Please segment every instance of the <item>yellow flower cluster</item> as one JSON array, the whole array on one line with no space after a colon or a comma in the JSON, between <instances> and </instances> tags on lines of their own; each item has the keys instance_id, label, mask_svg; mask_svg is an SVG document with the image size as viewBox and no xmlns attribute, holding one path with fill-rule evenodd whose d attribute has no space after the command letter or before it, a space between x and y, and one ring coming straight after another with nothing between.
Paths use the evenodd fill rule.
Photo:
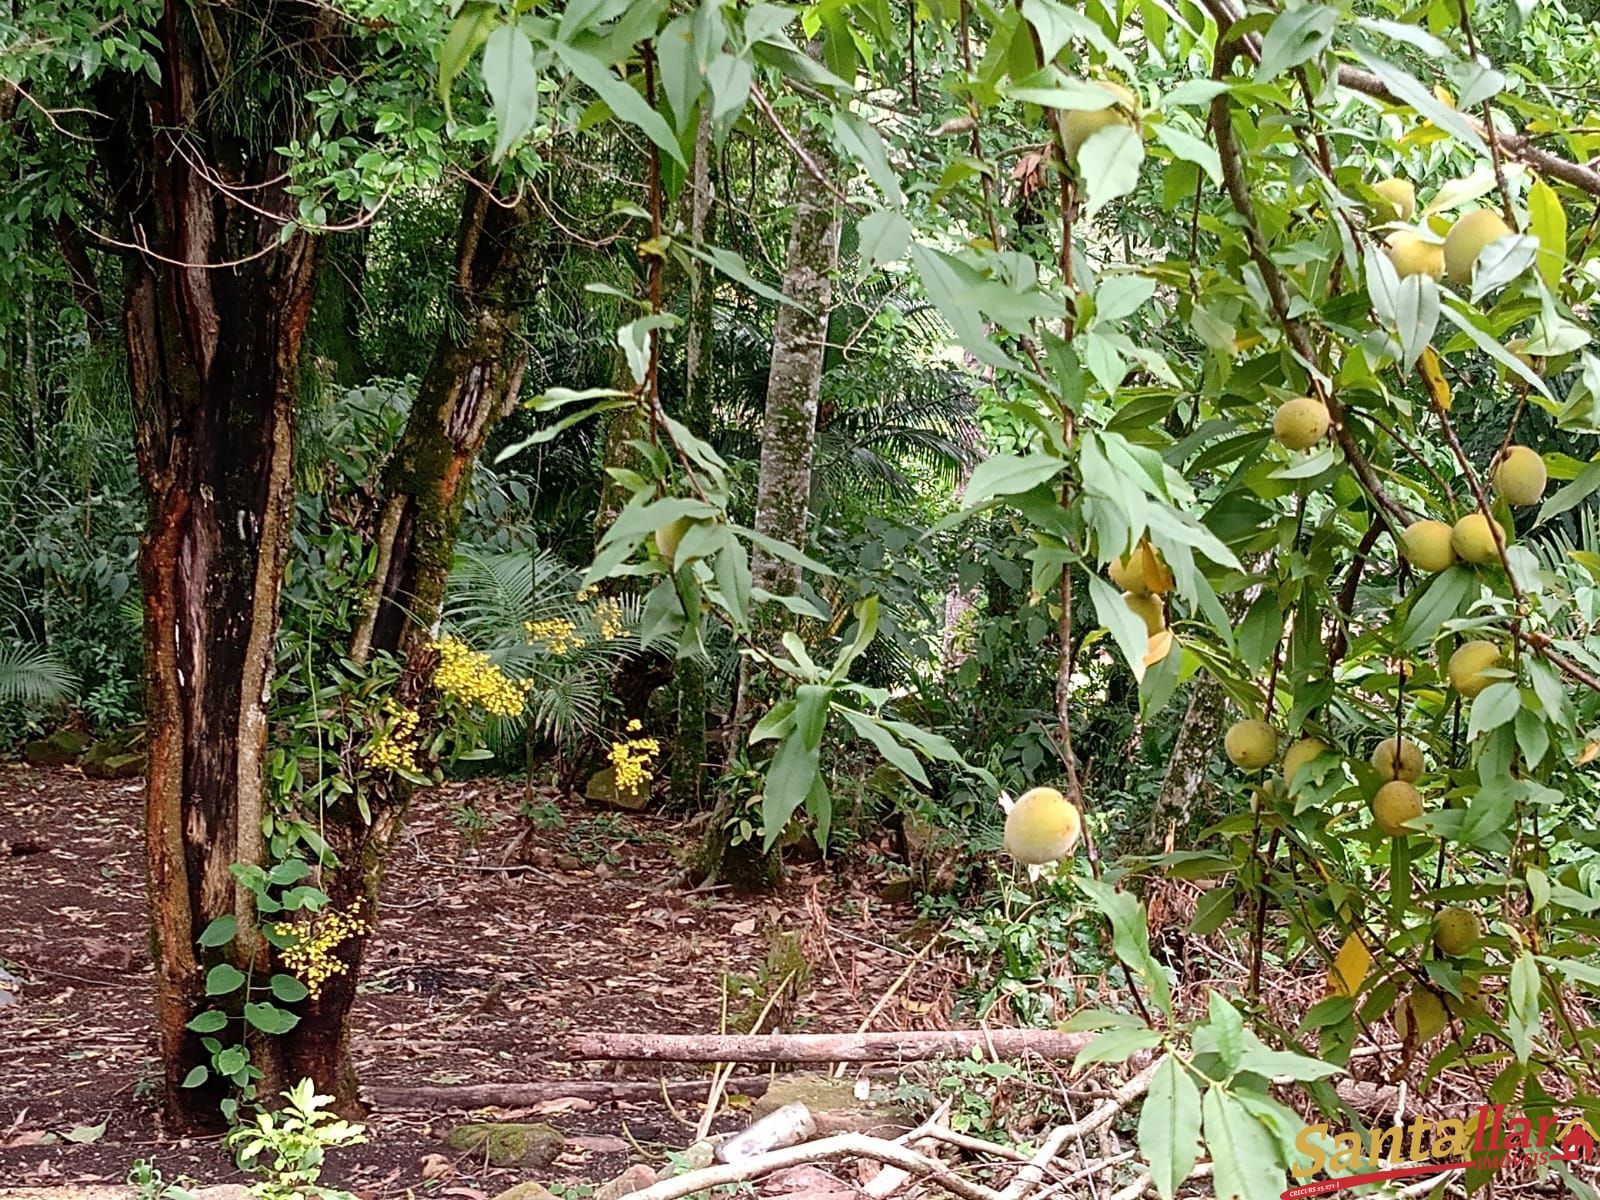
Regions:
<instances>
[{"instance_id":1,"label":"yellow flower cluster","mask_svg":"<svg viewBox=\"0 0 1600 1200\"><path fill-rule=\"evenodd\" d=\"M585 603L597 593L597 585L591 585L579 590L575 595L576 600L580 603Z\"/></svg>"},{"instance_id":2,"label":"yellow flower cluster","mask_svg":"<svg viewBox=\"0 0 1600 1200\"><path fill-rule=\"evenodd\" d=\"M545 642L550 652L558 656L562 656L572 649L582 648L586 643L585 639L577 633L574 624L570 621L558 617L542 620L525 622L524 627L531 640Z\"/></svg>"},{"instance_id":3,"label":"yellow flower cluster","mask_svg":"<svg viewBox=\"0 0 1600 1200\"><path fill-rule=\"evenodd\" d=\"M620 604L615 599L605 599L595 606L595 618L597 626L604 640L611 641L623 636L626 631Z\"/></svg>"},{"instance_id":4,"label":"yellow flower cluster","mask_svg":"<svg viewBox=\"0 0 1600 1200\"><path fill-rule=\"evenodd\" d=\"M346 972L348 964L332 955L338 946L350 938L366 933L370 926L356 915L353 908L349 914L329 909L319 914L308 915L296 922L279 922L272 927L274 933L282 937L294 937L294 943L280 950L280 956L285 967L299 978L314 999L319 996L323 985L329 977Z\"/></svg>"},{"instance_id":5,"label":"yellow flower cluster","mask_svg":"<svg viewBox=\"0 0 1600 1200\"><path fill-rule=\"evenodd\" d=\"M419 714L400 705L392 698L384 700L383 710L387 720L362 753L363 761L372 769L393 771L404 770L415 772L419 769L415 759L416 746L414 737L419 721Z\"/></svg>"},{"instance_id":6,"label":"yellow flower cluster","mask_svg":"<svg viewBox=\"0 0 1600 1200\"><path fill-rule=\"evenodd\" d=\"M483 653L473 650L458 638L447 636L429 646L440 654L440 661L434 675L434 682L443 692L462 703L480 708L493 715L511 718L521 714L525 705L525 694L531 684L510 679Z\"/></svg>"},{"instance_id":7,"label":"yellow flower cluster","mask_svg":"<svg viewBox=\"0 0 1600 1200\"><path fill-rule=\"evenodd\" d=\"M609 754L614 773L613 782L617 792L633 792L649 786L653 778L654 759L661 749L656 738L631 738L626 741L612 743ZM629 720L626 728L629 733L637 732L642 728L638 719Z\"/></svg>"}]
</instances>

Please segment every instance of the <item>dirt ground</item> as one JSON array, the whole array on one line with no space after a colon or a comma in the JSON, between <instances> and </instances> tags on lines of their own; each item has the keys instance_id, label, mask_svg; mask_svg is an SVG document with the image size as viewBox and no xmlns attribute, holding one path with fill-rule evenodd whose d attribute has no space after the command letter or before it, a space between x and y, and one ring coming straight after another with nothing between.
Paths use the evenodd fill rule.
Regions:
<instances>
[{"instance_id":1,"label":"dirt ground","mask_svg":"<svg viewBox=\"0 0 1600 1200\"><path fill-rule=\"evenodd\" d=\"M723 1018L765 998L739 981L770 979L769 954L785 935L799 935L810 970L791 1006L779 1014L785 1029L855 1030L925 938L908 907L884 902L870 879L836 876L820 865L795 870L781 894L756 901L674 887L679 830L663 818L600 812L577 801L540 797L537 867L508 871L498 865L519 830L520 784L454 784L418 799L385 881L383 922L374 940L354 1017L355 1054L364 1088L615 1078L617 1067L551 1062L551 1037L578 1030L715 1032ZM101 783L76 773L0 763L0 967L23 982L0 1012L0 1192L121 1183L135 1159L152 1159L168 1180L184 1175L217 1185L241 1179L219 1144L163 1138L156 1116L138 781ZM463 1115L404 1103L373 1107L367 1144L334 1153L324 1180L370 1197L424 1193L480 1200L528 1176L548 1185L597 1183L692 1140L699 1104L594 1103L558 1098L537 1108L495 1112L497 1118L548 1121L568 1137L556 1166L537 1172L497 1169L446 1149L441 1137ZM928 970L901 988L874 1028L935 1025L948 1003L948 977ZM672 1079L706 1078L691 1068L671 1068ZM655 1079L653 1071L633 1065L627 1078Z\"/></svg>"}]
</instances>

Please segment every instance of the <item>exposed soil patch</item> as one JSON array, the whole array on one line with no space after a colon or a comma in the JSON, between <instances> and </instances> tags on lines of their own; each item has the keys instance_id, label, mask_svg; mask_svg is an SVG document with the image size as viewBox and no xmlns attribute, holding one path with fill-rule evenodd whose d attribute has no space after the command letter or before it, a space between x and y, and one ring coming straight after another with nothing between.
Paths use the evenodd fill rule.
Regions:
<instances>
[{"instance_id":1,"label":"exposed soil patch","mask_svg":"<svg viewBox=\"0 0 1600 1200\"><path fill-rule=\"evenodd\" d=\"M536 840L555 866L506 871L498 865L519 826L520 785L456 784L418 799L384 886L385 909L354 1014L356 1055L364 1085L388 1087L615 1077L654 1079L658 1071L551 1062L551 1038L568 1030L715 1031L723 1019L727 978L758 980L753 989L727 991L725 1008L734 1016L758 1006L776 979L767 959L780 935L798 937L806 963L794 1001L780 1013L785 1029L853 1030L901 971L922 939L907 908L882 901L870 882L802 866L778 896L756 900L674 888L676 829L660 817L610 814L547 796ZM0 1011L0 1176L13 1186L121 1182L134 1158L153 1158L169 1180L183 1173L216 1184L240 1178L220 1145L162 1139L153 1104L154 1071L139 782L89 780L77 772L0 764L0 967L23 981ZM441 1138L460 1115L420 1111L375 1111L368 1144L337 1153L326 1181L378 1197L417 1188L474 1199L535 1175L546 1184L606 1181L644 1149L684 1146L693 1132L662 1102L601 1103L558 1098L505 1119L547 1121L569 1138L555 1167L536 1172L497 1169L446 1149ZM937 1024L949 1000L944 976L935 969L903 986L875 1028ZM104 1132L86 1145L61 1140L63 1135L103 1124ZM681 1116L694 1120L699 1106L679 1104ZM479 850L463 831L477 826Z\"/></svg>"}]
</instances>

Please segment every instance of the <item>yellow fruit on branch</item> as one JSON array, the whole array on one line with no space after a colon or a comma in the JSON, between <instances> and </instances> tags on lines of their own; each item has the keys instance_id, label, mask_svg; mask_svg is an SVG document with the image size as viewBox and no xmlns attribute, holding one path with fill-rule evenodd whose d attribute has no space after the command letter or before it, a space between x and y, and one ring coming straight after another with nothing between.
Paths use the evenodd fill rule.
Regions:
<instances>
[{"instance_id":1,"label":"yellow fruit on branch","mask_svg":"<svg viewBox=\"0 0 1600 1200\"><path fill-rule=\"evenodd\" d=\"M1425 768L1424 758L1417 743L1408 739L1389 737L1380 742L1373 752L1370 761L1380 778L1385 782L1397 779L1412 784L1421 776Z\"/></svg>"},{"instance_id":2,"label":"yellow fruit on branch","mask_svg":"<svg viewBox=\"0 0 1600 1200\"><path fill-rule=\"evenodd\" d=\"M1373 210L1380 221L1408 221L1414 216L1416 205L1415 186L1409 181L1392 177L1384 179L1373 185L1373 190L1382 200Z\"/></svg>"},{"instance_id":3,"label":"yellow fruit on branch","mask_svg":"<svg viewBox=\"0 0 1600 1200\"><path fill-rule=\"evenodd\" d=\"M1482 922L1474 912L1458 907L1448 907L1441 911L1434 920L1433 938L1435 946L1441 953L1451 957L1464 955L1474 948L1482 935Z\"/></svg>"},{"instance_id":4,"label":"yellow fruit on branch","mask_svg":"<svg viewBox=\"0 0 1600 1200\"><path fill-rule=\"evenodd\" d=\"M1406 527L1401 536L1402 550L1407 560L1418 570L1433 573L1445 570L1456 563L1456 553L1452 544L1452 528L1447 523L1430 519L1421 519Z\"/></svg>"},{"instance_id":5,"label":"yellow fruit on branch","mask_svg":"<svg viewBox=\"0 0 1600 1200\"><path fill-rule=\"evenodd\" d=\"M1147 631L1147 637L1155 634L1165 628L1164 608L1158 595L1124 592L1121 597L1125 605L1134 613L1142 619Z\"/></svg>"},{"instance_id":6,"label":"yellow fruit on branch","mask_svg":"<svg viewBox=\"0 0 1600 1200\"><path fill-rule=\"evenodd\" d=\"M1271 725L1263 721L1246 719L1236 722L1226 732L1224 742L1227 755L1234 765L1245 771L1252 772L1260 770L1272 762L1277 752L1277 734Z\"/></svg>"},{"instance_id":7,"label":"yellow fruit on branch","mask_svg":"<svg viewBox=\"0 0 1600 1200\"><path fill-rule=\"evenodd\" d=\"M1465 643L1453 653L1448 661L1446 673L1450 684L1463 698L1472 699L1496 680L1485 673L1499 667L1501 660L1500 648L1494 642L1479 640Z\"/></svg>"},{"instance_id":8,"label":"yellow fruit on branch","mask_svg":"<svg viewBox=\"0 0 1600 1200\"><path fill-rule=\"evenodd\" d=\"M1493 469L1492 480L1495 491L1508 503L1515 506L1527 506L1537 504L1542 500L1548 479L1547 469L1542 458L1538 452L1524 445L1512 445L1498 460Z\"/></svg>"},{"instance_id":9,"label":"yellow fruit on branch","mask_svg":"<svg viewBox=\"0 0 1600 1200\"><path fill-rule=\"evenodd\" d=\"M1425 275L1437 280L1442 278L1445 268L1444 250L1442 245L1414 232L1402 230L1391 234L1385 241L1389 256L1398 277L1402 279L1414 275Z\"/></svg>"},{"instance_id":10,"label":"yellow fruit on branch","mask_svg":"<svg viewBox=\"0 0 1600 1200\"><path fill-rule=\"evenodd\" d=\"M1451 543L1456 555L1463 561L1478 565L1484 565L1499 562L1500 555L1495 533L1488 518L1483 513L1473 512L1457 521L1452 531ZM1506 541L1505 532L1501 527L1500 538Z\"/></svg>"},{"instance_id":11,"label":"yellow fruit on branch","mask_svg":"<svg viewBox=\"0 0 1600 1200\"><path fill-rule=\"evenodd\" d=\"M1141 541L1131 554L1124 558L1112 560L1108 568L1108 573L1113 583L1126 592L1136 595L1154 594L1159 595L1171 590L1174 581L1171 573L1158 551L1146 541Z\"/></svg>"},{"instance_id":12,"label":"yellow fruit on branch","mask_svg":"<svg viewBox=\"0 0 1600 1200\"><path fill-rule=\"evenodd\" d=\"M1302 396L1287 401L1278 407L1273 417L1273 429L1276 440L1287 449L1296 451L1308 449L1326 435L1331 424L1329 412L1322 402L1312 397Z\"/></svg>"},{"instance_id":13,"label":"yellow fruit on branch","mask_svg":"<svg viewBox=\"0 0 1600 1200\"><path fill-rule=\"evenodd\" d=\"M1395 1023L1402 1040L1417 1045L1424 1044L1439 1034L1448 1023L1448 1014L1442 999L1429 989L1419 986L1414 988L1396 1013Z\"/></svg>"},{"instance_id":14,"label":"yellow fruit on branch","mask_svg":"<svg viewBox=\"0 0 1600 1200\"><path fill-rule=\"evenodd\" d=\"M1282 775L1285 786L1292 789L1297 776L1303 768L1329 749L1326 743L1316 737L1304 737L1293 743L1285 753L1282 764Z\"/></svg>"},{"instance_id":15,"label":"yellow fruit on branch","mask_svg":"<svg viewBox=\"0 0 1600 1200\"><path fill-rule=\"evenodd\" d=\"M1421 815L1423 806L1421 794L1413 785L1402 780L1395 780L1382 785L1374 795L1370 805L1375 824L1383 833L1396 838L1411 836L1415 831L1405 827L1407 822Z\"/></svg>"},{"instance_id":16,"label":"yellow fruit on branch","mask_svg":"<svg viewBox=\"0 0 1600 1200\"><path fill-rule=\"evenodd\" d=\"M1446 236L1443 249L1446 276L1453 283L1461 284L1470 283L1475 265L1482 251L1489 245L1514 233L1499 214L1490 209L1478 209L1460 216Z\"/></svg>"},{"instance_id":17,"label":"yellow fruit on branch","mask_svg":"<svg viewBox=\"0 0 1600 1200\"><path fill-rule=\"evenodd\" d=\"M1060 126L1062 146L1068 160L1076 169L1079 151L1084 142L1097 132L1118 124L1138 130L1140 106L1137 97L1126 87L1107 81L1091 81L1094 86L1110 94L1115 100L1111 105L1097 110L1069 110L1062 115Z\"/></svg>"},{"instance_id":18,"label":"yellow fruit on branch","mask_svg":"<svg viewBox=\"0 0 1600 1200\"><path fill-rule=\"evenodd\" d=\"M657 529L654 534L655 545L661 557L670 564L674 562L677 549L682 539L694 522L688 516L681 516Z\"/></svg>"},{"instance_id":19,"label":"yellow fruit on branch","mask_svg":"<svg viewBox=\"0 0 1600 1200\"><path fill-rule=\"evenodd\" d=\"M1082 825L1079 810L1057 790L1049 787L1038 787L1029 790L1016 801L1007 815L1004 834L1004 846L1008 853L1019 862L1030 865L1039 865L1065 859L1071 855L1081 835Z\"/></svg>"}]
</instances>

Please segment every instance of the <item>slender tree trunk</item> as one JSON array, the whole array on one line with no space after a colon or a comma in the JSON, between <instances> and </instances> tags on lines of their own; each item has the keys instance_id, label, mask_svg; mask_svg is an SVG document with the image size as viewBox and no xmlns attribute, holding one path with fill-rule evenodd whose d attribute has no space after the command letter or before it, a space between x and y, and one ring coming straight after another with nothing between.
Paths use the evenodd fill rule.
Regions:
<instances>
[{"instance_id":1,"label":"slender tree trunk","mask_svg":"<svg viewBox=\"0 0 1600 1200\"><path fill-rule=\"evenodd\" d=\"M781 305L775 322L762 434L755 527L760 533L803 549L806 544L817 414L840 226L833 192L804 162L797 164L794 188L795 208L789 239L783 291L792 302ZM781 864L777 852L763 852L758 840L730 845L728 827L742 798L727 794L714 809L697 860L696 873L747 888L768 887L780 878ZM757 549L751 560L755 584L778 596L798 591L801 573L795 565ZM834 172L831 148L822 132L809 128L801 141L807 160L827 177ZM742 666L733 726L741 730L751 706L752 681Z\"/></svg>"},{"instance_id":2,"label":"slender tree trunk","mask_svg":"<svg viewBox=\"0 0 1600 1200\"><path fill-rule=\"evenodd\" d=\"M781 305L775 322L762 434L755 527L758 532L803 549L806 542L817 413L840 225L838 209L832 191L803 164L796 168L794 216L789 239L783 291L792 302ZM796 565L757 550L751 563L755 584L777 595L790 595L798 589L800 572ZM831 149L822 133L812 130L802 140L810 162L830 176L833 171Z\"/></svg>"},{"instance_id":3,"label":"slender tree trunk","mask_svg":"<svg viewBox=\"0 0 1600 1200\"><path fill-rule=\"evenodd\" d=\"M216 1126L227 1084L213 1073L202 1086L183 1087L186 1076L211 1058L187 1024L199 1011L218 1005L203 994L206 971L224 959L259 976L269 965L252 894L230 867L262 863L267 711L291 503L291 469L301 341L313 291L315 243L299 233L279 243L281 221L236 205L214 183L219 144L225 144L231 177L251 190L254 208L292 213L294 205L282 189L283 166L272 151L287 130L266 130L261 149L251 152L226 132L213 144L210 81L225 43L208 24L205 56L194 10L169 3L158 24L160 84L112 80L96 92L107 121L99 151L132 243L151 248L125 261L122 320L135 421L136 455L149 506L138 562L144 605L145 679L149 753L146 795L146 833L158 1024L169 1123L180 1130ZM264 1094L285 1083L271 1038L250 1046ZM223 946L202 950L195 940L212 920L235 917L237 935ZM245 1024L235 1020L216 1038L239 1041ZM316 16L303 22L309 40L325 32Z\"/></svg>"},{"instance_id":4,"label":"slender tree trunk","mask_svg":"<svg viewBox=\"0 0 1600 1200\"><path fill-rule=\"evenodd\" d=\"M351 658L364 663L376 652L391 655L402 663L396 698L409 707L427 712L426 692L437 658L431 647L453 560L464 501L476 461L494 427L516 404L528 358L517 318L530 255L527 211L502 206L477 187L467 187L456 260L455 292L463 318L442 335L420 385L402 437L386 468L374 533L378 565L352 640ZM336 908L360 915L365 927L336 950L347 969L327 979L319 998L307 1004L295 1037L287 1042L286 1063L294 1077L310 1076L348 1112L359 1108L354 1071L349 1058L349 1019L366 942L375 926L382 865L409 798L409 789L399 783L367 797L373 816L370 826L351 810L325 832L339 860L338 868L323 872L318 881Z\"/></svg>"},{"instance_id":5,"label":"slender tree trunk","mask_svg":"<svg viewBox=\"0 0 1600 1200\"><path fill-rule=\"evenodd\" d=\"M1160 788L1154 801L1142 848L1148 853L1159 853L1193 821L1196 809L1204 806L1214 790L1207 774L1219 743L1225 709L1224 696L1209 674L1201 672L1194 681L1178 734L1174 742Z\"/></svg>"},{"instance_id":6,"label":"slender tree trunk","mask_svg":"<svg viewBox=\"0 0 1600 1200\"><path fill-rule=\"evenodd\" d=\"M675 669L677 700L670 799L675 808L698 809L701 801L707 746L707 676L705 659L698 656L678 660ZM696 259L690 269L690 308L686 339L684 424L696 437L708 437L711 423L711 383L713 332L713 295L706 267ZM711 125L709 114L701 112L690 184L689 232L694 245L703 246L710 240L712 188L710 179Z\"/></svg>"}]
</instances>

